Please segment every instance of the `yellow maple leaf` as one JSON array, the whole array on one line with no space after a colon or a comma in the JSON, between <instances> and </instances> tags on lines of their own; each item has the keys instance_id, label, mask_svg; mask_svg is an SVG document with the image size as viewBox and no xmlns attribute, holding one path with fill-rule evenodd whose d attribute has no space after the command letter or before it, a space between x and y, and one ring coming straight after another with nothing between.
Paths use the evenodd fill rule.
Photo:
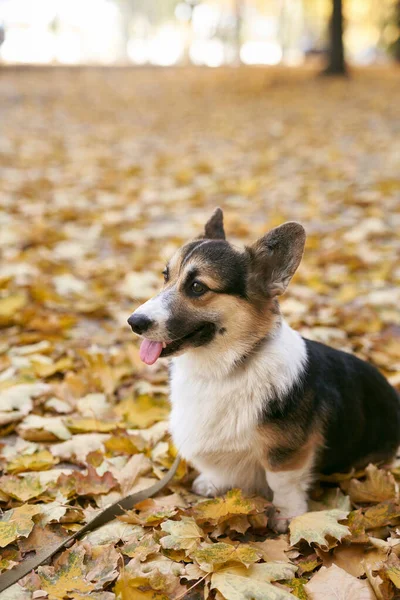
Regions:
<instances>
[{"instance_id":1,"label":"yellow maple leaf","mask_svg":"<svg viewBox=\"0 0 400 600\"><path fill-rule=\"evenodd\" d=\"M47 470L59 462L48 450L42 450L33 454L18 455L7 464L7 471L14 474L26 471L38 471Z\"/></svg>"},{"instance_id":2,"label":"yellow maple leaf","mask_svg":"<svg viewBox=\"0 0 400 600\"><path fill-rule=\"evenodd\" d=\"M9 510L4 513L0 522L0 547L4 547L6 546L20 537L27 537L34 527L34 523L32 517L40 513L41 509L39 505L32 506L34 505L25 504L17 508Z\"/></svg>"},{"instance_id":3,"label":"yellow maple leaf","mask_svg":"<svg viewBox=\"0 0 400 600\"><path fill-rule=\"evenodd\" d=\"M227 492L225 496L214 498L200 502L193 507L192 513L194 517L199 523L204 522L209 522L215 524L238 515L250 515L263 512L269 503L265 499L256 497L254 498L248 498L244 497L241 490L234 489Z\"/></svg>"},{"instance_id":4,"label":"yellow maple leaf","mask_svg":"<svg viewBox=\"0 0 400 600\"><path fill-rule=\"evenodd\" d=\"M76 545L66 551L55 561L54 566L39 567L38 571L38 575L40 579L40 588L47 592L50 598L56 600L63 600L71 591L86 592L91 592L95 585L85 580L86 568L84 564L85 549L82 546Z\"/></svg>"},{"instance_id":5,"label":"yellow maple leaf","mask_svg":"<svg viewBox=\"0 0 400 600\"><path fill-rule=\"evenodd\" d=\"M310 544L314 543L324 549L329 548L326 538L328 535L338 541L350 535L350 531L348 527L337 522L346 518L348 514L347 511L343 511L336 509L325 511L309 512L294 518L289 525L290 533L290 542L293 546L301 540L304 540Z\"/></svg>"},{"instance_id":6,"label":"yellow maple leaf","mask_svg":"<svg viewBox=\"0 0 400 600\"><path fill-rule=\"evenodd\" d=\"M169 411L169 406L167 400L163 399L156 399L147 395L142 395L135 399L128 398L119 403L116 408L116 413L124 419L126 426L130 427L143 429L148 427L159 421L163 421L168 417Z\"/></svg>"},{"instance_id":7,"label":"yellow maple leaf","mask_svg":"<svg viewBox=\"0 0 400 600\"><path fill-rule=\"evenodd\" d=\"M126 572L121 574L114 589L114 591L117 600L170 600L168 596L162 592L152 589L147 579L140 577L133 577L128 573Z\"/></svg>"},{"instance_id":8,"label":"yellow maple leaf","mask_svg":"<svg viewBox=\"0 0 400 600\"><path fill-rule=\"evenodd\" d=\"M76 418L72 418L65 420L65 424L72 433L89 433L91 432L108 433L117 429L123 425L117 422L107 421L101 420L94 418L82 418L78 417Z\"/></svg>"},{"instance_id":9,"label":"yellow maple leaf","mask_svg":"<svg viewBox=\"0 0 400 600\"><path fill-rule=\"evenodd\" d=\"M224 564L228 562L238 562L248 566L252 563L259 561L261 557L261 553L251 546L242 543L234 545L222 542L208 544L203 546L190 553L191 558L194 558L201 568L206 571L212 571L218 565Z\"/></svg>"},{"instance_id":10,"label":"yellow maple leaf","mask_svg":"<svg viewBox=\"0 0 400 600\"><path fill-rule=\"evenodd\" d=\"M11 475L9 476L4 476L0 478L0 490L9 496L18 500L24 502L37 497L44 492L46 488L42 485L38 476L34 475L29 475L22 477Z\"/></svg>"},{"instance_id":11,"label":"yellow maple leaf","mask_svg":"<svg viewBox=\"0 0 400 600\"><path fill-rule=\"evenodd\" d=\"M182 519L178 521L168 520L161 524L161 529L169 534L160 540L162 547L168 549L181 550L183 549L188 550L197 546L199 542L204 536L203 532L196 523L192 517L182 517Z\"/></svg>"},{"instance_id":12,"label":"yellow maple leaf","mask_svg":"<svg viewBox=\"0 0 400 600\"><path fill-rule=\"evenodd\" d=\"M293 600L294 596L282 588L276 587L270 582L293 578L297 568L296 566L287 564L288 563L268 563L252 565L248 568L241 566L228 566L219 570L212 575L211 582L211 588L216 589L221 593L226 600Z\"/></svg>"}]
</instances>

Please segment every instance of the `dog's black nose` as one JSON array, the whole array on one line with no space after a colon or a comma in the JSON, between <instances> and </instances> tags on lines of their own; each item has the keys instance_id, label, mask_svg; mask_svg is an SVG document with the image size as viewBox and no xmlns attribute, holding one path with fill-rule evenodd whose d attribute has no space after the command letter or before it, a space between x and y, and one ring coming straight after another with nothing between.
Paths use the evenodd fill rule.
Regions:
<instances>
[{"instance_id":1,"label":"dog's black nose","mask_svg":"<svg viewBox=\"0 0 400 600\"><path fill-rule=\"evenodd\" d=\"M128 319L128 323L133 331L134 332L140 335L144 333L145 331L149 329L153 322L150 318L143 314L137 314L133 313Z\"/></svg>"}]
</instances>

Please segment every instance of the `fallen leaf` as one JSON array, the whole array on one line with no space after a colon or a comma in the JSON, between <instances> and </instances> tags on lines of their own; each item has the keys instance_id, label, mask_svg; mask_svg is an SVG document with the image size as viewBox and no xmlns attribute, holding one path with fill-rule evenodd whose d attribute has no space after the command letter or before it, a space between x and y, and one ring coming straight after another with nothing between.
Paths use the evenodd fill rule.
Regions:
<instances>
[{"instance_id":1,"label":"fallen leaf","mask_svg":"<svg viewBox=\"0 0 400 600\"><path fill-rule=\"evenodd\" d=\"M41 507L37 505L31 505L25 504L17 508L4 512L0 522L0 547L4 547L13 542L20 537L27 537L31 532L34 526L33 517L41 512Z\"/></svg>"},{"instance_id":2,"label":"fallen leaf","mask_svg":"<svg viewBox=\"0 0 400 600\"><path fill-rule=\"evenodd\" d=\"M40 580L40 588L47 592L52 599L62 600L72 592L90 592L94 589L94 585L85 579L86 569L84 565L85 550L82 546L76 545L70 549L63 552L59 558L54 562L54 566L39 567L37 572Z\"/></svg>"},{"instance_id":3,"label":"fallen leaf","mask_svg":"<svg viewBox=\"0 0 400 600\"><path fill-rule=\"evenodd\" d=\"M293 577L297 567L290 566L285 563L264 563L266 564L253 565L247 569L243 566L227 567L220 570L212 574L211 583L211 588L216 589L221 593L226 600L267 600L293 600L294 596L290 593L282 588L277 587L269 582L287 579Z\"/></svg>"},{"instance_id":4,"label":"fallen leaf","mask_svg":"<svg viewBox=\"0 0 400 600\"><path fill-rule=\"evenodd\" d=\"M112 474L108 471L101 476L97 474L96 469L88 464L87 473L85 474L75 471L68 475L61 475L57 482L57 487L73 494L75 493L79 496L88 496L108 493L111 490L119 486L118 482ZM0 490L1 488L1 479L0 481Z\"/></svg>"},{"instance_id":5,"label":"fallen leaf","mask_svg":"<svg viewBox=\"0 0 400 600\"><path fill-rule=\"evenodd\" d=\"M65 424L72 433L90 433L94 432L103 433L108 433L114 431L119 428L123 426L123 424L116 422L104 421L94 418L71 418L66 420L65 419Z\"/></svg>"},{"instance_id":6,"label":"fallen leaf","mask_svg":"<svg viewBox=\"0 0 400 600\"><path fill-rule=\"evenodd\" d=\"M141 526L127 524L115 519L87 534L83 539L85 541L93 546L109 544L113 542L117 543L120 541L126 542L131 541L133 535L138 541L145 535L145 531Z\"/></svg>"},{"instance_id":7,"label":"fallen leaf","mask_svg":"<svg viewBox=\"0 0 400 600\"><path fill-rule=\"evenodd\" d=\"M4 591L0 595L0 600L32 600L32 593L21 585L21 584L17 582Z\"/></svg>"},{"instance_id":8,"label":"fallen leaf","mask_svg":"<svg viewBox=\"0 0 400 600\"><path fill-rule=\"evenodd\" d=\"M261 553L262 557L265 562L278 561L290 562L287 554L286 553L289 549L289 545L286 539L282 537L276 539L267 539L261 542L256 542L250 541L249 544Z\"/></svg>"},{"instance_id":9,"label":"fallen leaf","mask_svg":"<svg viewBox=\"0 0 400 600\"><path fill-rule=\"evenodd\" d=\"M314 577L304 586L310 600L375 600L375 596L368 582L364 580L362 581L350 575L345 571L333 564L330 568L322 567Z\"/></svg>"},{"instance_id":10,"label":"fallen leaf","mask_svg":"<svg viewBox=\"0 0 400 600\"><path fill-rule=\"evenodd\" d=\"M165 593L154 590L145 579L137 577L133 577L127 573L122 573L118 579L117 583L114 589L117 600L171 600Z\"/></svg>"},{"instance_id":11,"label":"fallen leaf","mask_svg":"<svg viewBox=\"0 0 400 600\"><path fill-rule=\"evenodd\" d=\"M6 476L0 477L0 490L12 498L24 502L31 499L36 498L44 492L46 488L42 485L38 476L34 475L18 476L10 475Z\"/></svg>"},{"instance_id":12,"label":"fallen leaf","mask_svg":"<svg viewBox=\"0 0 400 600\"><path fill-rule=\"evenodd\" d=\"M15 474L26 471L38 471L47 470L59 462L48 450L42 450L33 454L20 455L16 457L7 464L6 468L9 473Z\"/></svg>"},{"instance_id":13,"label":"fallen leaf","mask_svg":"<svg viewBox=\"0 0 400 600\"><path fill-rule=\"evenodd\" d=\"M27 539L23 538L19 540L18 545L21 551L25 553L31 551L40 552L44 549L50 548L60 542L68 536L67 532L59 525L48 527L35 524Z\"/></svg>"},{"instance_id":14,"label":"fallen leaf","mask_svg":"<svg viewBox=\"0 0 400 600\"><path fill-rule=\"evenodd\" d=\"M161 538L160 542L162 547L166 549L183 550L190 550L196 547L204 536L204 534L198 526L193 518L189 517L182 517L181 520L176 521L168 520L161 524L161 529L168 534Z\"/></svg>"},{"instance_id":15,"label":"fallen leaf","mask_svg":"<svg viewBox=\"0 0 400 600\"><path fill-rule=\"evenodd\" d=\"M233 545L221 542L218 543L203 545L194 551L190 552L190 557L196 560L202 570L211 572L218 566L230 562L238 562L248 566L253 563L259 561L261 557L261 553L251 546L244 544Z\"/></svg>"},{"instance_id":16,"label":"fallen leaf","mask_svg":"<svg viewBox=\"0 0 400 600\"><path fill-rule=\"evenodd\" d=\"M85 564L87 570L86 579L87 580L94 583L96 589L102 589L107 586L118 577L119 573L118 568L119 563L121 563L121 556L113 544L88 548Z\"/></svg>"},{"instance_id":17,"label":"fallen leaf","mask_svg":"<svg viewBox=\"0 0 400 600\"><path fill-rule=\"evenodd\" d=\"M359 481L356 479L352 479L348 486L347 492L353 502L378 503L387 500L395 499L396 493L396 484L393 475L388 471L382 469L378 469L375 465L371 464L366 468L366 481Z\"/></svg>"},{"instance_id":18,"label":"fallen leaf","mask_svg":"<svg viewBox=\"0 0 400 600\"><path fill-rule=\"evenodd\" d=\"M339 541L350 535L350 531L348 527L337 522L346 518L348 513L337 509L334 509L329 511L309 512L294 518L289 525L290 533L290 542L292 546L303 540L310 544L314 543L324 549L329 547L326 537L328 535L335 540Z\"/></svg>"},{"instance_id":19,"label":"fallen leaf","mask_svg":"<svg viewBox=\"0 0 400 600\"><path fill-rule=\"evenodd\" d=\"M132 558L136 558L143 562L149 555L159 552L160 546L155 540L152 534L145 534L140 540L136 539L127 543L121 547L121 552L126 555Z\"/></svg>"},{"instance_id":20,"label":"fallen leaf","mask_svg":"<svg viewBox=\"0 0 400 600\"><path fill-rule=\"evenodd\" d=\"M142 395L135 399L129 398L124 400L116 406L115 412L124 419L125 425L129 427L142 429L148 427L156 422L165 420L168 416L169 412L169 406L167 400L156 399L146 395Z\"/></svg>"},{"instance_id":21,"label":"fallen leaf","mask_svg":"<svg viewBox=\"0 0 400 600\"><path fill-rule=\"evenodd\" d=\"M246 498L239 489L234 489L227 492L225 496L211 499L200 502L193 507L192 514L198 523L208 522L214 524L216 524L235 516L242 515L252 515L264 512L269 503L264 498Z\"/></svg>"},{"instance_id":22,"label":"fallen leaf","mask_svg":"<svg viewBox=\"0 0 400 600\"><path fill-rule=\"evenodd\" d=\"M25 294L19 293L0 298L0 326L3 327L12 323L15 321L15 317L20 309L27 303L27 298Z\"/></svg>"},{"instance_id":23,"label":"fallen leaf","mask_svg":"<svg viewBox=\"0 0 400 600\"><path fill-rule=\"evenodd\" d=\"M66 440L70 438L71 434L64 424L62 417L44 417L37 415L28 415L18 427L19 434L25 439L33 441L40 441L44 442L49 441Z\"/></svg>"}]
</instances>

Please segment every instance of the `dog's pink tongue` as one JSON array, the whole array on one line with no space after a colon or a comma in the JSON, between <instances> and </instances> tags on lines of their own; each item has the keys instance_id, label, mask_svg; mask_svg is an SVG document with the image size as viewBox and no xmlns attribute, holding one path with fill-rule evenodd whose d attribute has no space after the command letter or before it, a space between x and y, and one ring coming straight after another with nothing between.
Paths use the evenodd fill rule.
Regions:
<instances>
[{"instance_id":1,"label":"dog's pink tongue","mask_svg":"<svg viewBox=\"0 0 400 600\"><path fill-rule=\"evenodd\" d=\"M159 357L161 353L163 348L163 344L161 342L157 342L146 339L144 339L140 347L140 357L143 362L149 365L151 365L155 363Z\"/></svg>"}]
</instances>

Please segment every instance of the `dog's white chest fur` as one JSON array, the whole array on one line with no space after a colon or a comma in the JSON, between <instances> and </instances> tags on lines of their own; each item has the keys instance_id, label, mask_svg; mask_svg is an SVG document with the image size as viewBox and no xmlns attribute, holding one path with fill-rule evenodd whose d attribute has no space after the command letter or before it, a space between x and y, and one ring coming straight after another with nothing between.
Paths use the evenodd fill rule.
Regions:
<instances>
[{"instance_id":1,"label":"dog's white chest fur","mask_svg":"<svg viewBox=\"0 0 400 600\"><path fill-rule=\"evenodd\" d=\"M255 481L259 479L256 442L258 426L263 409L272 395L285 393L299 376L305 361L305 347L302 338L284 322L277 336L265 344L261 351L245 365L233 370L227 369L220 356L208 354L206 347L189 352L173 360L171 376L171 396L172 410L170 420L170 430L175 444L180 454L202 472L206 471L224 473L225 487L238 486L249 489L261 487ZM232 355L224 359L233 362Z\"/></svg>"}]
</instances>

